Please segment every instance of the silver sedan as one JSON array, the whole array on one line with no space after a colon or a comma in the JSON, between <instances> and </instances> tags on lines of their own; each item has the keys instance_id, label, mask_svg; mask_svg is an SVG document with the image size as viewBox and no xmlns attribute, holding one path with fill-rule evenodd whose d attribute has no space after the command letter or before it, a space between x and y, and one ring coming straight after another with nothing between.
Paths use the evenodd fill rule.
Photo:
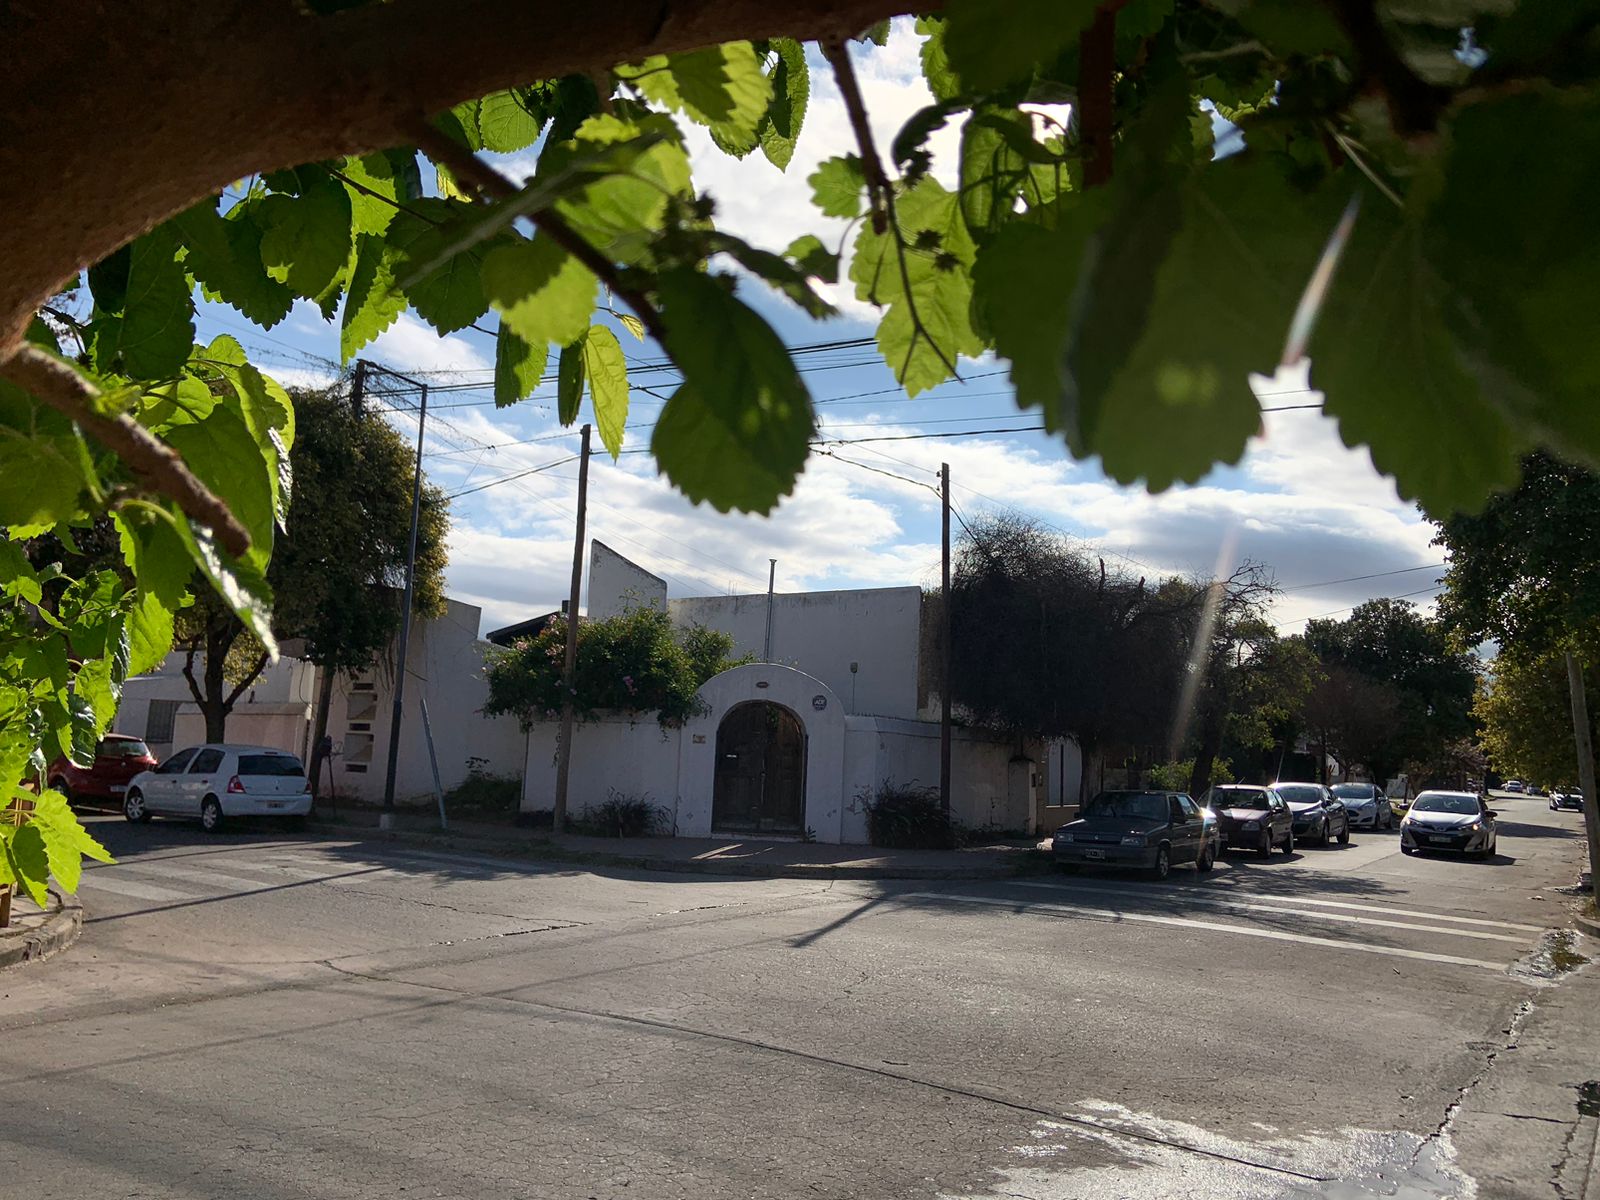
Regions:
<instances>
[{"instance_id":1,"label":"silver sedan","mask_svg":"<svg viewBox=\"0 0 1600 1200\"><path fill-rule=\"evenodd\" d=\"M1382 789L1371 783L1343 783L1331 787L1332 795L1342 802L1349 814L1351 826L1357 828L1388 829L1394 825L1394 812L1389 798Z\"/></svg>"}]
</instances>

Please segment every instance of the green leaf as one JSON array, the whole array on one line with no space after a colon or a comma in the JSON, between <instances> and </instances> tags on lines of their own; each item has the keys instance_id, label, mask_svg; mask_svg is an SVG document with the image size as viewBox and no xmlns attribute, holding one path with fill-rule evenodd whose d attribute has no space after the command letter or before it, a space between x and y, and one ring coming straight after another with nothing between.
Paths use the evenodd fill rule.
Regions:
<instances>
[{"instance_id":1,"label":"green leaf","mask_svg":"<svg viewBox=\"0 0 1600 1200\"><path fill-rule=\"evenodd\" d=\"M652 449L660 467L693 502L708 501L721 511L769 512L792 489L806 458L815 425L809 394L782 342L760 316L737 299L721 281L684 268L662 275L658 288L668 350L686 378L667 403L654 429Z\"/></svg>"},{"instance_id":2,"label":"green leaf","mask_svg":"<svg viewBox=\"0 0 1600 1200\"><path fill-rule=\"evenodd\" d=\"M341 360L347 362L391 325L405 309L407 302L396 286L392 258L386 254L383 239L371 234L362 234L357 239L356 259L344 305L340 335Z\"/></svg>"},{"instance_id":3,"label":"green leaf","mask_svg":"<svg viewBox=\"0 0 1600 1200\"><path fill-rule=\"evenodd\" d=\"M805 273L781 256L753 246L732 235L714 231L703 235L703 246L706 257L721 253L731 257L747 270L786 296L810 316L819 319L835 315L836 310L812 290Z\"/></svg>"},{"instance_id":4,"label":"green leaf","mask_svg":"<svg viewBox=\"0 0 1600 1200\"><path fill-rule=\"evenodd\" d=\"M352 156L345 159L338 169L345 178L351 206L353 227L357 234L381 235L386 232L397 210L424 195L415 154L397 149L358 157Z\"/></svg>"},{"instance_id":5,"label":"green leaf","mask_svg":"<svg viewBox=\"0 0 1600 1200\"><path fill-rule=\"evenodd\" d=\"M629 333L633 335L635 339L642 342L646 335L646 328L642 320L630 313L621 312L615 314L619 321Z\"/></svg>"},{"instance_id":6,"label":"green leaf","mask_svg":"<svg viewBox=\"0 0 1600 1200\"><path fill-rule=\"evenodd\" d=\"M750 43L741 40L679 54L653 56L629 70L617 72L620 79L634 83L647 98L686 115L736 143L754 142L759 124L771 101L773 89Z\"/></svg>"},{"instance_id":7,"label":"green leaf","mask_svg":"<svg viewBox=\"0 0 1600 1200\"><path fill-rule=\"evenodd\" d=\"M1393 476L1398 493L1439 514L1479 508L1490 492L1515 485L1526 440L1485 392L1481 375L1473 367L1477 346L1463 343L1451 328L1452 309L1459 301L1426 254L1427 233L1380 196L1367 194L1310 341L1311 383L1325 393L1324 410L1336 417L1346 445L1368 444L1376 468ZM1319 223L1324 239L1337 218L1325 205ZM1498 236L1515 238L1508 229Z\"/></svg>"},{"instance_id":8,"label":"green leaf","mask_svg":"<svg viewBox=\"0 0 1600 1200\"><path fill-rule=\"evenodd\" d=\"M90 835L77 819L64 796L52 789L45 789L36 798L27 824L37 829L45 848L49 869L64 891L75 894L80 883L82 858L89 857L104 863L114 863L114 859L106 848Z\"/></svg>"},{"instance_id":9,"label":"green leaf","mask_svg":"<svg viewBox=\"0 0 1600 1200\"><path fill-rule=\"evenodd\" d=\"M887 45L890 34L891 23L888 18L883 18L869 26L852 40L862 43L872 43L882 47Z\"/></svg>"},{"instance_id":10,"label":"green leaf","mask_svg":"<svg viewBox=\"0 0 1600 1200\"><path fill-rule=\"evenodd\" d=\"M176 374L188 358L194 339L194 310L190 287L183 267L177 260L178 243L171 232L163 226L136 240L131 247L124 305L119 316L95 320L92 353L96 367L101 373L126 375L140 379L161 379Z\"/></svg>"},{"instance_id":11,"label":"green leaf","mask_svg":"<svg viewBox=\"0 0 1600 1200\"><path fill-rule=\"evenodd\" d=\"M975 111L963 128L960 165L960 204L970 233L980 240L1015 218L1019 197L1031 210L1040 208L1071 188L1070 167L1061 158L1034 140L1030 115L1014 109L983 109Z\"/></svg>"},{"instance_id":12,"label":"green leaf","mask_svg":"<svg viewBox=\"0 0 1600 1200\"><path fill-rule=\"evenodd\" d=\"M877 341L886 361L911 397L946 380L961 355L976 356L984 347L971 322L973 244L962 219L957 197L929 176L897 198L896 213L904 246L904 268L892 231L879 232L865 224L857 237L850 273L859 299L888 307L877 331Z\"/></svg>"},{"instance_id":13,"label":"green leaf","mask_svg":"<svg viewBox=\"0 0 1600 1200\"><path fill-rule=\"evenodd\" d=\"M530 241L520 240L496 247L483 261L483 283L488 299L501 316L501 321L529 345L568 344L583 336L594 310L599 281L589 270L548 236L539 235Z\"/></svg>"},{"instance_id":14,"label":"green leaf","mask_svg":"<svg viewBox=\"0 0 1600 1200\"><path fill-rule=\"evenodd\" d=\"M942 17L925 16L916 18L915 31L925 36L920 52L924 79L936 100L952 100L961 95L963 89L950 64L946 47L947 23Z\"/></svg>"},{"instance_id":15,"label":"green leaf","mask_svg":"<svg viewBox=\"0 0 1600 1200\"><path fill-rule=\"evenodd\" d=\"M0 379L0 526L52 526L78 515L80 495L94 478L88 450L73 424L54 410L37 402L30 394L6 380Z\"/></svg>"},{"instance_id":16,"label":"green leaf","mask_svg":"<svg viewBox=\"0 0 1600 1200\"><path fill-rule=\"evenodd\" d=\"M275 659L279 650L271 627L271 590L261 570L248 560L234 560L219 547L208 530L192 526L186 519L179 517L174 521L174 527L194 562L221 598Z\"/></svg>"},{"instance_id":17,"label":"green leaf","mask_svg":"<svg viewBox=\"0 0 1600 1200\"><path fill-rule=\"evenodd\" d=\"M532 345L520 337L502 320L497 332L496 348L494 398L497 407L504 407L529 397L542 380L548 358L548 344L542 341Z\"/></svg>"},{"instance_id":18,"label":"green leaf","mask_svg":"<svg viewBox=\"0 0 1600 1200\"><path fill-rule=\"evenodd\" d=\"M21 887L37 905L43 908L47 906L50 862L41 830L30 821L19 827L0 822L0 883L11 882Z\"/></svg>"},{"instance_id":19,"label":"green leaf","mask_svg":"<svg viewBox=\"0 0 1600 1200\"><path fill-rule=\"evenodd\" d=\"M230 403L219 403L203 421L175 426L166 433L167 442L177 449L197 478L224 501L249 534L252 543L246 557L257 570L264 570L272 549L275 518L272 479L278 465L265 455L247 423L237 398Z\"/></svg>"},{"instance_id":20,"label":"green leaf","mask_svg":"<svg viewBox=\"0 0 1600 1200\"><path fill-rule=\"evenodd\" d=\"M589 182L556 204L557 212L604 255L625 264L639 263L653 254L671 196L693 199L688 159L675 123L664 114L648 114L636 119L603 114L584 120L572 142L547 147L540 157L539 180L554 178L567 171L574 161L592 161L599 150L625 151L640 139L654 137L647 149L626 159L626 171Z\"/></svg>"},{"instance_id":21,"label":"green leaf","mask_svg":"<svg viewBox=\"0 0 1600 1200\"><path fill-rule=\"evenodd\" d=\"M805 272L829 284L836 283L838 278L839 255L829 251L816 235L804 235L790 244L784 254Z\"/></svg>"},{"instance_id":22,"label":"green leaf","mask_svg":"<svg viewBox=\"0 0 1600 1200\"><path fill-rule=\"evenodd\" d=\"M124 560L133 574L142 593L153 595L168 609L175 609L182 603L194 570L193 560L170 512L153 505L127 506L112 515L113 522L118 531Z\"/></svg>"},{"instance_id":23,"label":"green leaf","mask_svg":"<svg viewBox=\"0 0 1600 1200\"><path fill-rule=\"evenodd\" d=\"M1534 87L1463 108L1451 124L1432 205L1425 217L1424 253L1435 271L1460 297L1446 316L1473 373L1528 440L1538 440L1564 456L1600 466L1600 341L1594 335L1594 315L1600 311L1600 240L1593 235L1600 166L1593 154L1573 154L1572 147L1588 143L1600 125L1600 94L1587 90Z\"/></svg>"},{"instance_id":24,"label":"green leaf","mask_svg":"<svg viewBox=\"0 0 1600 1200\"><path fill-rule=\"evenodd\" d=\"M172 609L155 593L141 591L128 615L129 649L129 675L143 674L158 668L172 648L174 634L174 617Z\"/></svg>"},{"instance_id":25,"label":"green leaf","mask_svg":"<svg viewBox=\"0 0 1600 1200\"><path fill-rule=\"evenodd\" d=\"M132 254L132 245L125 245L100 262L91 266L87 273L88 284L95 308L105 313L120 314L125 305Z\"/></svg>"},{"instance_id":26,"label":"green leaf","mask_svg":"<svg viewBox=\"0 0 1600 1200\"><path fill-rule=\"evenodd\" d=\"M592 325L581 343L584 372L587 378L597 426L602 442L615 461L620 456L629 404L629 389L625 357L615 334L604 325Z\"/></svg>"},{"instance_id":27,"label":"green leaf","mask_svg":"<svg viewBox=\"0 0 1600 1200\"><path fill-rule=\"evenodd\" d=\"M1077 43L1078 36L1092 22L1098 0L951 0L944 9L946 25L943 42L952 70L967 87L981 92L1029 80L1038 64L1051 62Z\"/></svg>"},{"instance_id":28,"label":"green leaf","mask_svg":"<svg viewBox=\"0 0 1600 1200\"><path fill-rule=\"evenodd\" d=\"M774 38L770 44L779 57L771 77L773 99L759 130L760 145L766 158L781 170L785 170L791 160L803 123L809 97L809 69L803 45L791 38Z\"/></svg>"},{"instance_id":29,"label":"green leaf","mask_svg":"<svg viewBox=\"0 0 1600 1200\"><path fill-rule=\"evenodd\" d=\"M293 481L289 450L294 438L294 407L287 394L276 382L264 376L246 360L242 347L231 337L224 335L214 339L205 354L216 363L215 367L231 387L238 402L238 409L266 465L274 520L279 527L286 526Z\"/></svg>"},{"instance_id":30,"label":"green leaf","mask_svg":"<svg viewBox=\"0 0 1600 1200\"><path fill-rule=\"evenodd\" d=\"M847 218L859 217L864 210L863 195L866 183L861 161L855 154L823 160L808 180L813 192L813 202L823 215Z\"/></svg>"},{"instance_id":31,"label":"green leaf","mask_svg":"<svg viewBox=\"0 0 1600 1200\"><path fill-rule=\"evenodd\" d=\"M493 152L508 153L525 149L537 141L544 121L530 112L519 95L513 91L499 91L484 97L478 103L477 121L483 149Z\"/></svg>"},{"instance_id":32,"label":"green leaf","mask_svg":"<svg viewBox=\"0 0 1600 1200\"><path fill-rule=\"evenodd\" d=\"M561 349L558 362L558 416L562 425L569 426L577 421L580 409L584 384L584 361L581 340Z\"/></svg>"},{"instance_id":33,"label":"green leaf","mask_svg":"<svg viewBox=\"0 0 1600 1200\"><path fill-rule=\"evenodd\" d=\"M315 300L340 276L349 258L352 241L352 207L347 189L323 172L303 182L300 196L273 193L249 202L251 218L261 227L260 256L269 276L287 285L296 295Z\"/></svg>"},{"instance_id":34,"label":"green leaf","mask_svg":"<svg viewBox=\"0 0 1600 1200\"><path fill-rule=\"evenodd\" d=\"M395 215L386 242L393 278L410 280L404 291L418 314L442 335L470 326L489 306L482 276L483 257L494 243L484 243L443 257L443 262L416 279L417 270L438 261L453 243L461 226L477 221L476 206L456 200L426 199L412 203L406 212Z\"/></svg>"},{"instance_id":35,"label":"green leaf","mask_svg":"<svg viewBox=\"0 0 1600 1200\"><path fill-rule=\"evenodd\" d=\"M261 229L247 216L247 206L239 205L226 216L217 212L218 198L203 201L176 217L169 223L186 247L183 266L197 279L209 298L228 303L253 322L268 330L283 319L293 307L294 295L287 285L269 276L260 257Z\"/></svg>"}]
</instances>

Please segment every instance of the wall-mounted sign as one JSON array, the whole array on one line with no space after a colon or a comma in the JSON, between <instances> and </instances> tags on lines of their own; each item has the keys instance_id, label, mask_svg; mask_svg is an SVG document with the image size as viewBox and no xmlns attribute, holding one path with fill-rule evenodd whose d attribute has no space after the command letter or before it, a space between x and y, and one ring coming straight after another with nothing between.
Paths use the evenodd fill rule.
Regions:
<instances>
[{"instance_id":1,"label":"wall-mounted sign","mask_svg":"<svg viewBox=\"0 0 1600 1200\"><path fill-rule=\"evenodd\" d=\"M757 689L765 689L769 687L769 682L764 680L760 681L757 681L755 685Z\"/></svg>"},{"instance_id":2,"label":"wall-mounted sign","mask_svg":"<svg viewBox=\"0 0 1600 1200\"><path fill-rule=\"evenodd\" d=\"M827 699L825 695L819 694L813 697L812 703L814 710L821 711L827 707Z\"/></svg>"},{"instance_id":3,"label":"wall-mounted sign","mask_svg":"<svg viewBox=\"0 0 1600 1200\"><path fill-rule=\"evenodd\" d=\"M693 744L705 744L707 740L706 735L702 734L694 734L692 737Z\"/></svg>"}]
</instances>

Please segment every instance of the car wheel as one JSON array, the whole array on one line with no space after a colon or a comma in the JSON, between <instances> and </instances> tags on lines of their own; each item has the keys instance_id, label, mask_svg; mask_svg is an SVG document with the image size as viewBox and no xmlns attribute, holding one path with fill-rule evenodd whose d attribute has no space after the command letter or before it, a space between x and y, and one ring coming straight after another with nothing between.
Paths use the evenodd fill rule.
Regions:
<instances>
[{"instance_id":1,"label":"car wheel","mask_svg":"<svg viewBox=\"0 0 1600 1200\"><path fill-rule=\"evenodd\" d=\"M1170 850L1167 846L1163 845L1158 848L1154 864L1150 869L1151 877L1159 881L1167 879L1170 874L1171 866Z\"/></svg>"},{"instance_id":2,"label":"car wheel","mask_svg":"<svg viewBox=\"0 0 1600 1200\"><path fill-rule=\"evenodd\" d=\"M201 826L207 833L219 832L223 824L223 813L219 802L215 796L208 796L202 801L201 812Z\"/></svg>"},{"instance_id":3,"label":"car wheel","mask_svg":"<svg viewBox=\"0 0 1600 1200\"><path fill-rule=\"evenodd\" d=\"M1347 818L1338 837L1338 841L1340 845L1346 845L1350 842L1351 830L1349 822Z\"/></svg>"},{"instance_id":4,"label":"car wheel","mask_svg":"<svg viewBox=\"0 0 1600 1200\"><path fill-rule=\"evenodd\" d=\"M142 794L137 788L126 794L123 806L125 818L131 823L149 823L152 815L146 806Z\"/></svg>"},{"instance_id":5,"label":"car wheel","mask_svg":"<svg viewBox=\"0 0 1600 1200\"><path fill-rule=\"evenodd\" d=\"M1324 820L1321 825L1317 844L1325 848L1329 847L1332 843L1330 828L1328 821Z\"/></svg>"},{"instance_id":6,"label":"car wheel","mask_svg":"<svg viewBox=\"0 0 1600 1200\"><path fill-rule=\"evenodd\" d=\"M1287 831L1283 846L1283 850L1286 855L1293 855L1295 851L1295 844L1293 831L1292 828Z\"/></svg>"},{"instance_id":7,"label":"car wheel","mask_svg":"<svg viewBox=\"0 0 1600 1200\"><path fill-rule=\"evenodd\" d=\"M1272 850L1272 838L1270 828L1262 832L1260 845L1257 850L1259 856L1264 859L1268 858Z\"/></svg>"},{"instance_id":8,"label":"car wheel","mask_svg":"<svg viewBox=\"0 0 1600 1200\"><path fill-rule=\"evenodd\" d=\"M1196 862L1197 871L1203 873L1211 871L1215 864L1215 849L1207 844L1202 850Z\"/></svg>"}]
</instances>

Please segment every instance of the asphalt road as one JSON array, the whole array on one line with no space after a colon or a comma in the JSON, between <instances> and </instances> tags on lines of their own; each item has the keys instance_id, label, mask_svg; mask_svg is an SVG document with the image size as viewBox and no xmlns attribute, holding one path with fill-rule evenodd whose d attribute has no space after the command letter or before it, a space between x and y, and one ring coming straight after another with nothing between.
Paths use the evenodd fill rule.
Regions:
<instances>
[{"instance_id":1,"label":"asphalt road","mask_svg":"<svg viewBox=\"0 0 1600 1200\"><path fill-rule=\"evenodd\" d=\"M1457 1104L1514 1031L1540 980L1515 967L1563 917L1581 845L1579 815L1550 813L1542 800L1505 798L1494 861L1402 858L1395 833L1357 833L1350 846L1226 860L1208 877L1181 869L1164 885L1112 874L983 883L765 881L556 868L378 843L325 842L264 830L209 837L178 823L93 822L121 861L85 876L86 934L67 956L0 977L0 1195L35 1198L674 1197L1105 1197L1494 1196L1471 1182L1485 1151L1451 1129ZM1547 1192L1531 1166L1526 1196Z\"/></svg>"}]
</instances>

